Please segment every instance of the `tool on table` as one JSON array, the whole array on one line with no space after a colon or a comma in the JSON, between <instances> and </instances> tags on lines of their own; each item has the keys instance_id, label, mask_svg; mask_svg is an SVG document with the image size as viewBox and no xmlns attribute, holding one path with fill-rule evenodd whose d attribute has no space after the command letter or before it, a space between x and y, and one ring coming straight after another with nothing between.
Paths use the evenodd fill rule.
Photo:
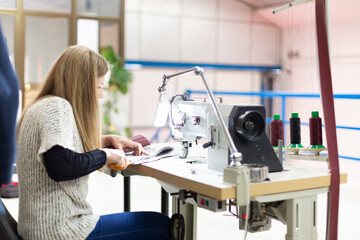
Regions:
<instances>
[{"instance_id":1,"label":"tool on table","mask_svg":"<svg viewBox=\"0 0 360 240\"><path fill-rule=\"evenodd\" d=\"M141 144L143 148L151 144L149 140L145 137L141 135L136 135L136 136L129 138L129 139L133 141ZM111 176L116 176L117 173L113 171L119 170L123 170L131 164L131 162L130 160L126 166L122 166L114 164L109 164L109 167L111 172ZM127 152L131 152L132 150L128 148L125 148L124 150L125 154Z\"/></svg>"}]
</instances>

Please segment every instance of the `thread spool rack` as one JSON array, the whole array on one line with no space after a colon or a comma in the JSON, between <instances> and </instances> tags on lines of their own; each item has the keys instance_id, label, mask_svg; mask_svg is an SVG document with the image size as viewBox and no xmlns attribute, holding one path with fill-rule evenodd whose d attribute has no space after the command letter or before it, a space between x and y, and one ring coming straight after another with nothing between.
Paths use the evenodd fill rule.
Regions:
<instances>
[{"instance_id":1,"label":"thread spool rack","mask_svg":"<svg viewBox=\"0 0 360 240\"><path fill-rule=\"evenodd\" d=\"M274 146L274 150L278 156L279 160L286 159L290 159L320 161L325 161L329 164L329 158L327 153L327 149L322 144L321 121L319 117L318 112L312 112L312 118L309 119L313 122L313 127L310 126L310 145L307 149L303 147L300 142L300 119L296 119L297 123L292 125L298 128L294 131L296 137L292 136L291 144L287 147L283 147L283 140L279 138L278 142L278 146ZM293 113L291 118L298 118L298 113ZM314 141L314 130L317 136ZM314 125L314 119L317 120Z\"/></svg>"}]
</instances>

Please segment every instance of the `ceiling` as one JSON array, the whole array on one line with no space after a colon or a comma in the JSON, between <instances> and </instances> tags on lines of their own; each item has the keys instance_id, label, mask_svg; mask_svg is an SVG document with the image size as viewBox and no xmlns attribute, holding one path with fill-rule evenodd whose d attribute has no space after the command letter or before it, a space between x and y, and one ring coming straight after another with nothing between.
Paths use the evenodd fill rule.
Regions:
<instances>
[{"instance_id":1,"label":"ceiling","mask_svg":"<svg viewBox=\"0 0 360 240\"><path fill-rule=\"evenodd\" d=\"M284 5L290 2L291 1L281 0L237 0L235 1L241 2L255 9L260 9L274 7Z\"/></svg>"},{"instance_id":2,"label":"ceiling","mask_svg":"<svg viewBox=\"0 0 360 240\"><path fill-rule=\"evenodd\" d=\"M294 1L290 0L286 1L287 0L234 0L242 3L247 5L254 9L256 14L262 18L282 28L286 28L292 26L313 25L315 17L314 13L315 7L314 1L310 1L296 6L276 14L274 14L271 12L281 6L282 6ZM340 0L328 0L326 1L329 5L331 22L338 21L336 22L343 21L360 20L360 16L359 12L360 8L360 0L348 0L344 1Z\"/></svg>"}]
</instances>

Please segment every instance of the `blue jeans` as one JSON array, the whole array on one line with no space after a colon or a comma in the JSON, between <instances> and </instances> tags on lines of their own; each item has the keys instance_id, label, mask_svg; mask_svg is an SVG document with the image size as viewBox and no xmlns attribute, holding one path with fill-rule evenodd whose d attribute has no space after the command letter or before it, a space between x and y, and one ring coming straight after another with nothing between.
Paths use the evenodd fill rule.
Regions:
<instances>
[{"instance_id":1,"label":"blue jeans","mask_svg":"<svg viewBox=\"0 0 360 240\"><path fill-rule=\"evenodd\" d=\"M125 212L121 213L106 215L102 215L96 225L94 230L90 234L87 238L89 240L110 240L115 239L117 240L126 239L137 240L135 239L148 240L170 240L170 221L169 217L163 214L155 212Z\"/></svg>"}]
</instances>

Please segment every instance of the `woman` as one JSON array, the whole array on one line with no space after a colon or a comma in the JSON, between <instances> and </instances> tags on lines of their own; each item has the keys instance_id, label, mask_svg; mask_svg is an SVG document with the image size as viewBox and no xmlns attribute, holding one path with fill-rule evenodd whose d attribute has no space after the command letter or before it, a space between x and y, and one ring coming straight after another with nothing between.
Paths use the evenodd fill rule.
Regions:
<instances>
[{"instance_id":1,"label":"woman","mask_svg":"<svg viewBox=\"0 0 360 240\"><path fill-rule=\"evenodd\" d=\"M124 138L112 135L100 137L100 123L98 98L103 97L102 86L109 67L103 57L85 47L73 46L65 50L52 66L39 93L32 104L24 111L18 127L18 154L17 165L20 196L19 203L18 232L23 239L142 239L169 239L169 218L163 214L152 212L122 213L100 216L93 214L91 207L86 201L88 182L88 174L110 163L126 166L128 162L122 149L126 147L133 149L135 154L147 154L139 144Z\"/></svg>"}]
</instances>

